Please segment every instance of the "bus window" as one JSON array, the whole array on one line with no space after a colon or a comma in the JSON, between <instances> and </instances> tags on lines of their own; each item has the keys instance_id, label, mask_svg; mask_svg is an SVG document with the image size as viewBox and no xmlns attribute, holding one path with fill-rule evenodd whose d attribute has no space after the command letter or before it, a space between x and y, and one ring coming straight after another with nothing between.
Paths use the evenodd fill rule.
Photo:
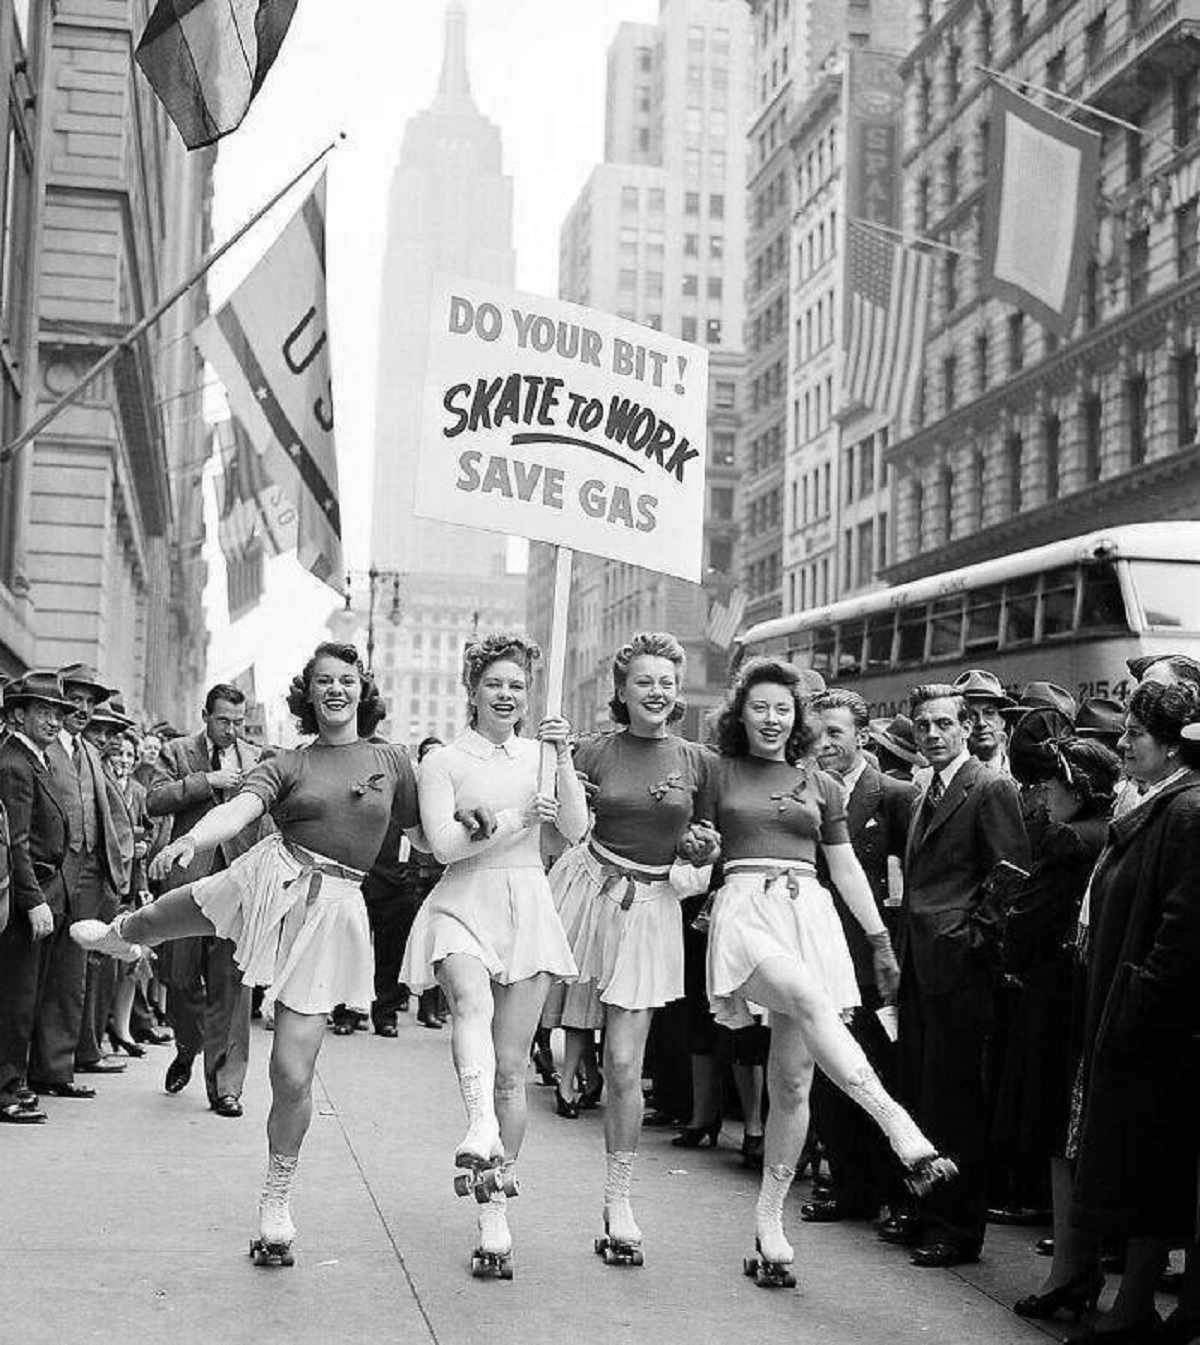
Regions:
<instances>
[{"instance_id":1,"label":"bus window","mask_svg":"<svg viewBox=\"0 0 1200 1345\"><path fill-rule=\"evenodd\" d=\"M1181 561L1131 560L1130 565L1131 578L1148 628L1195 631L1200 630L1200 586L1197 582L1200 572L1195 564Z\"/></svg>"},{"instance_id":2,"label":"bus window","mask_svg":"<svg viewBox=\"0 0 1200 1345\"><path fill-rule=\"evenodd\" d=\"M996 585L979 589L969 593L967 599L967 624L966 643L967 649L982 652L989 652L998 649L999 640L1002 588Z\"/></svg>"},{"instance_id":3,"label":"bus window","mask_svg":"<svg viewBox=\"0 0 1200 1345\"><path fill-rule=\"evenodd\" d=\"M1129 625L1116 567L1107 561L1085 565L1082 572L1082 594L1079 625L1081 630L1127 630Z\"/></svg>"},{"instance_id":4,"label":"bus window","mask_svg":"<svg viewBox=\"0 0 1200 1345\"><path fill-rule=\"evenodd\" d=\"M862 621L844 623L840 628L836 680L840 681L846 678L859 675L862 670L862 651L864 628Z\"/></svg>"},{"instance_id":5,"label":"bus window","mask_svg":"<svg viewBox=\"0 0 1200 1345\"><path fill-rule=\"evenodd\" d=\"M867 622L866 653L866 671L878 671L887 668L891 661L893 638L894 614L890 612L870 617Z\"/></svg>"},{"instance_id":6,"label":"bus window","mask_svg":"<svg viewBox=\"0 0 1200 1345\"><path fill-rule=\"evenodd\" d=\"M925 604L901 610L899 614L899 634L897 660L900 664L917 664L925 661L926 616L927 609Z\"/></svg>"},{"instance_id":7,"label":"bus window","mask_svg":"<svg viewBox=\"0 0 1200 1345\"><path fill-rule=\"evenodd\" d=\"M1076 582L1078 571L1075 565L1048 572L1043 576L1042 613L1041 637L1046 639L1070 634L1075 625L1076 605Z\"/></svg>"},{"instance_id":8,"label":"bus window","mask_svg":"<svg viewBox=\"0 0 1200 1345\"><path fill-rule=\"evenodd\" d=\"M823 626L814 629L810 667L832 681L836 628L832 626Z\"/></svg>"},{"instance_id":9,"label":"bus window","mask_svg":"<svg viewBox=\"0 0 1200 1345\"><path fill-rule=\"evenodd\" d=\"M1031 642L1034 638L1037 597L1038 576L1029 576L1010 580L1005 587L1004 646L1009 647Z\"/></svg>"},{"instance_id":10,"label":"bus window","mask_svg":"<svg viewBox=\"0 0 1200 1345\"><path fill-rule=\"evenodd\" d=\"M935 600L931 608L930 623L931 629L930 658L947 657L959 654L962 648L962 635L964 600L961 594L953 597Z\"/></svg>"}]
</instances>

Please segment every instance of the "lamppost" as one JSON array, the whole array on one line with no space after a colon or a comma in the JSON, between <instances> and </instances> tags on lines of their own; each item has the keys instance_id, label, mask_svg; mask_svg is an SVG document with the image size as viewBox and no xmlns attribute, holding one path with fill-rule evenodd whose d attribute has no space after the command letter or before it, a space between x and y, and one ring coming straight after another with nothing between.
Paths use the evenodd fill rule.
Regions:
<instances>
[{"instance_id":1,"label":"lamppost","mask_svg":"<svg viewBox=\"0 0 1200 1345\"><path fill-rule=\"evenodd\" d=\"M391 599L388 611L388 619L392 625L398 625L401 619L401 605L400 586L404 574L400 571L379 568L373 565L366 571L348 571L346 579L345 611L351 610L353 580L366 578L368 582L367 644L367 669L373 670L375 642L375 614L377 587L381 583L391 583Z\"/></svg>"}]
</instances>

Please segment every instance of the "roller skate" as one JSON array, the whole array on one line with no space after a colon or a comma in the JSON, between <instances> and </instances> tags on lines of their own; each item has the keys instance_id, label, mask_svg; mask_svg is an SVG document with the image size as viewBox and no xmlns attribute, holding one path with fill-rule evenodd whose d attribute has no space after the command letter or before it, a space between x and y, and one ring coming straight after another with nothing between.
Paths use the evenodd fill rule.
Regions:
<instances>
[{"instance_id":1,"label":"roller skate","mask_svg":"<svg viewBox=\"0 0 1200 1345\"><path fill-rule=\"evenodd\" d=\"M606 1265L642 1266L644 1262L641 1231L634 1219L628 1199L606 1206L604 1212L604 1236L595 1238L594 1247L596 1254L602 1257Z\"/></svg>"},{"instance_id":2,"label":"roller skate","mask_svg":"<svg viewBox=\"0 0 1200 1345\"><path fill-rule=\"evenodd\" d=\"M479 1240L471 1260L472 1275L477 1278L493 1277L508 1280L513 1280L512 1240L507 1220L507 1196L502 1188L491 1194L483 1203L478 1218ZM515 1176L508 1179L515 1183Z\"/></svg>"},{"instance_id":3,"label":"roller skate","mask_svg":"<svg viewBox=\"0 0 1200 1345\"><path fill-rule=\"evenodd\" d=\"M121 912L111 922L89 919L76 921L71 924L69 932L71 939L79 946L87 951L109 956L125 963L137 963L145 954L145 949L140 945L131 943L124 938L121 931L126 920L132 912Z\"/></svg>"},{"instance_id":4,"label":"roller skate","mask_svg":"<svg viewBox=\"0 0 1200 1345\"><path fill-rule=\"evenodd\" d=\"M519 1185L512 1173L504 1171L504 1151L492 1099L492 1086L481 1070L465 1070L460 1076L460 1085L468 1117L468 1130L456 1149L455 1166L463 1170L454 1179L454 1190L459 1197L473 1195L480 1204L486 1203L494 1193L514 1196L519 1193Z\"/></svg>"},{"instance_id":5,"label":"roller skate","mask_svg":"<svg viewBox=\"0 0 1200 1345\"><path fill-rule=\"evenodd\" d=\"M875 1072L864 1059L862 1066L846 1082L845 1091L877 1123L888 1139L890 1145L905 1170L903 1180L909 1191L916 1197L924 1197L937 1183L954 1181L958 1175L957 1165L950 1159L940 1154L915 1123L911 1116L886 1090Z\"/></svg>"},{"instance_id":6,"label":"roller skate","mask_svg":"<svg viewBox=\"0 0 1200 1345\"><path fill-rule=\"evenodd\" d=\"M292 1249L296 1231L289 1209L290 1192L299 1158L270 1154L268 1172L259 1204L260 1229L258 1238L251 1241L249 1255L257 1267L290 1267L294 1265L294 1255Z\"/></svg>"},{"instance_id":7,"label":"roller skate","mask_svg":"<svg viewBox=\"0 0 1200 1345\"><path fill-rule=\"evenodd\" d=\"M756 1255L743 1260L743 1272L762 1288L795 1288L796 1280L792 1270L794 1251L784 1235L782 1225L782 1212L785 1199L795 1175L794 1170L784 1165L774 1165L764 1169L756 1211Z\"/></svg>"},{"instance_id":8,"label":"roller skate","mask_svg":"<svg viewBox=\"0 0 1200 1345\"><path fill-rule=\"evenodd\" d=\"M906 1188L917 1198L927 1195L932 1188L942 1182L951 1182L959 1176L959 1169L953 1160L934 1151L907 1167L903 1178Z\"/></svg>"}]
</instances>

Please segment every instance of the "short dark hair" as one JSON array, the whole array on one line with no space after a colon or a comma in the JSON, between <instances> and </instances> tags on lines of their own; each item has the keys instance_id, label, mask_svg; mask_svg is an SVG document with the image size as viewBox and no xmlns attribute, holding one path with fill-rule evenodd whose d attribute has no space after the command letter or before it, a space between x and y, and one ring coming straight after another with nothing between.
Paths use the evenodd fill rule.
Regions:
<instances>
[{"instance_id":1,"label":"short dark hair","mask_svg":"<svg viewBox=\"0 0 1200 1345\"><path fill-rule=\"evenodd\" d=\"M815 712L844 709L850 712L856 730L865 732L869 725L870 719L868 705L860 694L847 688L834 687L820 693L808 702L808 708Z\"/></svg>"},{"instance_id":2,"label":"short dark hair","mask_svg":"<svg viewBox=\"0 0 1200 1345\"><path fill-rule=\"evenodd\" d=\"M910 716L915 720L921 706L929 701L937 699L947 699L956 702L956 715L961 724L968 725L973 723L973 716L964 696L949 683L934 683L915 686L910 691Z\"/></svg>"},{"instance_id":3,"label":"short dark hair","mask_svg":"<svg viewBox=\"0 0 1200 1345\"><path fill-rule=\"evenodd\" d=\"M790 690L795 707L795 721L785 747L785 760L794 765L807 753L816 736L805 719L805 705L800 671L790 663L764 657L756 657L744 664L727 696L726 704L716 722L714 737L720 755L737 757L749 755L749 745L742 717L750 691L757 685L770 682L785 686Z\"/></svg>"},{"instance_id":4,"label":"short dark hair","mask_svg":"<svg viewBox=\"0 0 1200 1345\"><path fill-rule=\"evenodd\" d=\"M1138 685L1131 694L1128 705L1128 713L1137 718L1155 740L1167 746L1172 746L1180 743L1182 727L1196 720L1200 711L1196 687L1187 682L1169 683L1145 682Z\"/></svg>"},{"instance_id":5,"label":"short dark hair","mask_svg":"<svg viewBox=\"0 0 1200 1345\"><path fill-rule=\"evenodd\" d=\"M316 735L319 731L315 710L309 698L312 677L317 661L323 657L331 657L356 668L360 678L361 692L357 712L357 731L360 738L368 738L386 716L386 706L371 675L365 669L353 644L328 641L319 644L301 672L292 681L287 698L288 709L297 720L299 731L306 735Z\"/></svg>"},{"instance_id":6,"label":"short dark hair","mask_svg":"<svg viewBox=\"0 0 1200 1345\"><path fill-rule=\"evenodd\" d=\"M421 740L417 746L416 753L418 763L420 763L428 753L436 747L443 746L444 744L442 739L436 735L428 735Z\"/></svg>"},{"instance_id":7,"label":"short dark hair","mask_svg":"<svg viewBox=\"0 0 1200 1345\"><path fill-rule=\"evenodd\" d=\"M215 705L218 700L223 700L234 706L243 704L246 699L245 693L236 686L226 683L217 683L210 688L206 694L204 706L206 714L212 714Z\"/></svg>"},{"instance_id":8,"label":"short dark hair","mask_svg":"<svg viewBox=\"0 0 1200 1345\"><path fill-rule=\"evenodd\" d=\"M666 658L675 664L677 672L677 683L681 692L686 665L686 655L682 645L675 636L667 632L639 632L627 643L618 649L613 658L611 671L613 691L608 704L613 722L628 726L630 718L627 706L617 693L625 688L630 664L635 657L646 656ZM677 699L669 717L669 722L677 722L686 712L683 702Z\"/></svg>"}]
</instances>

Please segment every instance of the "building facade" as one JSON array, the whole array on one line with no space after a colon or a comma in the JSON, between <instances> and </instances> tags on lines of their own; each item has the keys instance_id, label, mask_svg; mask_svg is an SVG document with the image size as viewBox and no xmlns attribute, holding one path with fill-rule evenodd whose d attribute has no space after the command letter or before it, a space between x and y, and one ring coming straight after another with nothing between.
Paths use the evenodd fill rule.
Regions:
<instances>
[{"instance_id":1,"label":"building facade","mask_svg":"<svg viewBox=\"0 0 1200 1345\"><path fill-rule=\"evenodd\" d=\"M884 574L894 583L1117 522L1199 516L1200 456L1196 451L1197 351L1200 334L1200 49L1195 40L1200 11L1190 0L1153 4L1133 0L1012 3L1000 8L973 0L922 8L920 33L905 61L907 228L959 249L942 255L936 267L923 384L914 423L887 448L895 476L896 555ZM1014 307L979 293L979 261L988 135L989 92L977 64L1012 72L1136 125L1140 135L1078 110L1071 114L1102 134L1099 227L1073 332L1064 341Z\"/></svg>"},{"instance_id":2,"label":"building facade","mask_svg":"<svg viewBox=\"0 0 1200 1345\"><path fill-rule=\"evenodd\" d=\"M725 654L706 637L710 603L726 598L735 574L736 504L745 259L744 209L747 10L734 0L664 0L657 25L622 24L609 51L606 117L606 161L594 169L563 224L560 237L560 296L708 346L710 354L709 440L703 587L584 554L575 556L564 707L574 722L590 726L606 716L609 661L614 650L639 629L669 629L681 638L689 657L690 732L698 730L700 711L716 702L725 686ZM530 629L540 641L548 642L554 567L552 547L531 548L528 608Z\"/></svg>"},{"instance_id":3,"label":"building facade","mask_svg":"<svg viewBox=\"0 0 1200 1345\"><path fill-rule=\"evenodd\" d=\"M26 590L34 639L23 660L49 666L85 659L122 691L131 714L182 721L192 718L203 687L206 635L201 598L204 581L201 474L206 432L200 413L202 368L186 336L207 311L206 292L200 284L36 439L3 489L20 514L7 568ZM179 282L192 273L208 246L213 152L187 153L131 56L152 7L144 0L109 6L89 0L28 7L30 64L37 86L28 109L37 114L32 145L32 208L37 224L30 260L32 347L15 415L27 425L73 385L88 367Z\"/></svg>"}]
</instances>

